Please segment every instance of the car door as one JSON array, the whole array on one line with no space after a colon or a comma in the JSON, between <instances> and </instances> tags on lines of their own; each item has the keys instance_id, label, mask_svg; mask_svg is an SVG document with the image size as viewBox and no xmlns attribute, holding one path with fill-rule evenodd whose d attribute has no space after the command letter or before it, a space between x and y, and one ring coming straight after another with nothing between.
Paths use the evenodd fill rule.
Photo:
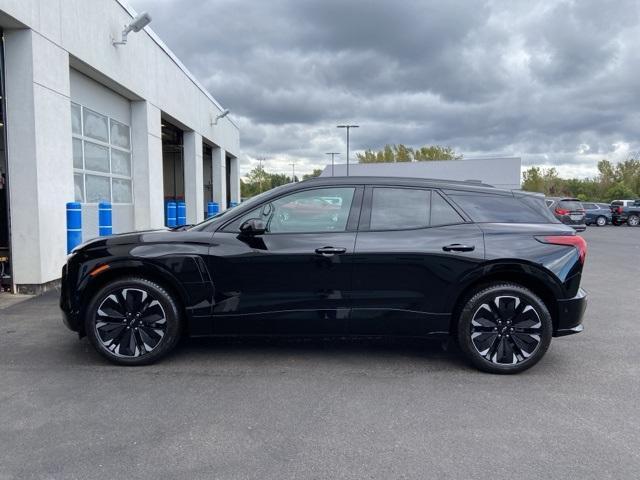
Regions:
<instances>
[{"instance_id":1,"label":"car door","mask_svg":"<svg viewBox=\"0 0 640 480\"><path fill-rule=\"evenodd\" d=\"M213 235L209 259L215 290L215 305L213 309L213 331L220 334L344 334L349 310L349 295L352 284L352 265L357 225L364 187L352 186L306 189L287 194L263 204L229 223ZM258 236L240 234L240 226L249 219L260 219L267 230Z\"/></svg>"},{"instance_id":2,"label":"car door","mask_svg":"<svg viewBox=\"0 0 640 480\"><path fill-rule=\"evenodd\" d=\"M464 275L484 260L483 232L475 224L469 223L436 191L418 188L367 186L355 249L354 260L352 313L348 323L348 333L366 335L390 334L395 335L418 335L449 330L450 312L447 308L449 292Z\"/></svg>"}]
</instances>

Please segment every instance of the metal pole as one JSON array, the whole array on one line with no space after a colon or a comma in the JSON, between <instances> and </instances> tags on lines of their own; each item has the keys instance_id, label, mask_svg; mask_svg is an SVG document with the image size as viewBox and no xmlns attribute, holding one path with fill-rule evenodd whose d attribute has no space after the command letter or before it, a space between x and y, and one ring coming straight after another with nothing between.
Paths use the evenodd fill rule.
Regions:
<instances>
[{"instance_id":1,"label":"metal pole","mask_svg":"<svg viewBox=\"0 0 640 480\"><path fill-rule=\"evenodd\" d=\"M349 175L349 165L350 143L350 129L353 128L359 128L359 125L338 125L337 128L345 128L346 130L347 150L346 169L346 173L348 177Z\"/></svg>"},{"instance_id":2,"label":"metal pole","mask_svg":"<svg viewBox=\"0 0 640 480\"><path fill-rule=\"evenodd\" d=\"M339 152L328 152L325 154L330 155L331 155L332 163L331 176L334 176L334 161L335 155L339 155Z\"/></svg>"},{"instance_id":3,"label":"metal pole","mask_svg":"<svg viewBox=\"0 0 640 480\"><path fill-rule=\"evenodd\" d=\"M292 179L292 183L295 183L295 162L290 163L290 164L292 167L292 175L293 173Z\"/></svg>"},{"instance_id":4,"label":"metal pole","mask_svg":"<svg viewBox=\"0 0 640 480\"><path fill-rule=\"evenodd\" d=\"M349 176L349 151L350 135L349 137L350 131L350 126L347 126L346 130L347 136L347 143L346 148L347 146L346 165L346 176Z\"/></svg>"}]
</instances>

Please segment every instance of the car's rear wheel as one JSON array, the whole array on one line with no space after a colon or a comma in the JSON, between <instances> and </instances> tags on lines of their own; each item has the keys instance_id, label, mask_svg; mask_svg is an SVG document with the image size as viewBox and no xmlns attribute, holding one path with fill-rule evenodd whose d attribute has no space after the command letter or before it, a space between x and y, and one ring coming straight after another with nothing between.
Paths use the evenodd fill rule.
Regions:
<instances>
[{"instance_id":1,"label":"car's rear wheel","mask_svg":"<svg viewBox=\"0 0 640 480\"><path fill-rule=\"evenodd\" d=\"M520 372L533 366L543 357L549 346L552 335L552 321L551 316L544 302L530 290L520 285L509 283L493 283L476 290L467 297L459 316L457 328L458 341L461 349L469 361L476 367L486 372L507 374Z\"/></svg>"},{"instance_id":2,"label":"car's rear wheel","mask_svg":"<svg viewBox=\"0 0 640 480\"><path fill-rule=\"evenodd\" d=\"M101 288L94 296L88 306L85 321L85 330L90 341L99 353L112 362L123 365L143 365L153 363L173 349L179 340L181 328L179 309L175 300L165 288L147 279L130 277L111 282Z\"/></svg>"},{"instance_id":3,"label":"car's rear wheel","mask_svg":"<svg viewBox=\"0 0 640 480\"><path fill-rule=\"evenodd\" d=\"M598 226L604 226L607 224L607 220L605 216L598 216L596 220L597 227Z\"/></svg>"},{"instance_id":4,"label":"car's rear wheel","mask_svg":"<svg viewBox=\"0 0 640 480\"><path fill-rule=\"evenodd\" d=\"M638 226L640 223L640 217L637 215L630 215L627 220L628 225L631 226Z\"/></svg>"}]
</instances>

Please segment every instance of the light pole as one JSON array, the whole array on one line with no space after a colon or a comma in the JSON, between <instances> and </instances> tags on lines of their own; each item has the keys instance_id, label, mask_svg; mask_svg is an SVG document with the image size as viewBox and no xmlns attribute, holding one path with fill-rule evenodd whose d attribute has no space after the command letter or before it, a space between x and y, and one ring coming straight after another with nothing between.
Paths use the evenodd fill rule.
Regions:
<instances>
[{"instance_id":1,"label":"light pole","mask_svg":"<svg viewBox=\"0 0 640 480\"><path fill-rule=\"evenodd\" d=\"M346 130L347 153L346 158L346 171L348 177L349 175L349 149L350 133L350 129L353 128L359 128L359 125L338 125L337 128L345 128Z\"/></svg>"},{"instance_id":2,"label":"light pole","mask_svg":"<svg viewBox=\"0 0 640 480\"><path fill-rule=\"evenodd\" d=\"M339 155L341 153L337 152L328 152L325 154L330 155L331 155L332 167L331 173L333 177L334 175L334 159L335 155Z\"/></svg>"},{"instance_id":3,"label":"light pole","mask_svg":"<svg viewBox=\"0 0 640 480\"><path fill-rule=\"evenodd\" d=\"M296 163L295 162L291 162L293 163L288 164L292 166L292 183L295 183L295 167Z\"/></svg>"}]
</instances>

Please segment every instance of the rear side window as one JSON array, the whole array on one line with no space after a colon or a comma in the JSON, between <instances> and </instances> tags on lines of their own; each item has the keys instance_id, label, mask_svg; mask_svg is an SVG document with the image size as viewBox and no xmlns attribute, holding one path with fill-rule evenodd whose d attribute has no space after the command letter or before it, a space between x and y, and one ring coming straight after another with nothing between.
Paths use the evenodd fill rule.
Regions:
<instances>
[{"instance_id":1,"label":"rear side window","mask_svg":"<svg viewBox=\"0 0 640 480\"><path fill-rule=\"evenodd\" d=\"M582 204L585 209L597 209L599 208L596 204L590 203L584 203Z\"/></svg>"},{"instance_id":2,"label":"rear side window","mask_svg":"<svg viewBox=\"0 0 640 480\"><path fill-rule=\"evenodd\" d=\"M612 203L611 201L611 206L622 206L623 204L623 202L621 201L613 201Z\"/></svg>"},{"instance_id":3,"label":"rear side window","mask_svg":"<svg viewBox=\"0 0 640 480\"><path fill-rule=\"evenodd\" d=\"M370 230L391 230L421 228L429 225L430 199L431 192L427 190L396 188L374 188L372 197Z\"/></svg>"},{"instance_id":4,"label":"rear side window","mask_svg":"<svg viewBox=\"0 0 640 480\"><path fill-rule=\"evenodd\" d=\"M558 207L559 208L572 211L575 210L579 210L583 208L582 204L580 202L571 200L563 200L559 202Z\"/></svg>"},{"instance_id":5,"label":"rear side window","mask_svg":"<svg viewBox=\"0 0 640 480\"><path fill-rule=\"evenodd\" d=\"M545 208L543 199L525 195L519 198L509 195L497 195L448 191L447 195L469 215L474 222L509 223L558 223L556 219L551 220L550 212Z\"/></svg>"},{"instance_id":6,"label":"rear side window","mask_svg":"<svg viewBox=\"0 0 640 480\"><path fill-rule=\"evenodd\" d=\"M449 225L453 224L464 223L464 219L456 212L452 206L441 197L435 190L432 194L431 207L431 218L430 225L433 226Z\"/></svg>"}]
</instances>

